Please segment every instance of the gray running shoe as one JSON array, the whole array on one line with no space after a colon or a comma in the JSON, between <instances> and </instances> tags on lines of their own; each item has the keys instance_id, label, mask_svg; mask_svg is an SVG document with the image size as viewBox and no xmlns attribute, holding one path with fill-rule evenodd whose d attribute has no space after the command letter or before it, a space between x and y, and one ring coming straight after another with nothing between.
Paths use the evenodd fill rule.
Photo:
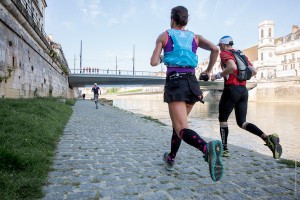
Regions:
<instances>
[{"instance_id":1,"label":"gray running shoe","mask_svg":"<svg viewBox=\"0 0 300 200\"><path fill-rule=\"evenodd\" d=\"M166 169L170 171L173 171L174 169L175 160L170 158L168 152L165 152L163 155L163 160L165 164Z\"/></svg>"},{"instance_id":2,"label":"gray running shoe","mask_svg":"<svg viewBox=\"0 0 300 200\"><path fill-rule=\"evenodd\" d=\"M215 140L208 143L207 144L206 150L206 154L203 156L206 162L208 162L209 166L209 170L211 177L213 181L217 181L221 179L223 175L224 169L224 167L222 163L222 150L223 150L221 141L217 140Z\"/></svg>"},{"instance_id":3,"label":"gray running shoe","mask_svg":"<svg viewBox=\"0 0 300 200\"><path fill-rule=\"evenodd\" d=\"M279 143L279 138L277 134L271 134L273 135L269 135L267 141L265 145L269 147L273 154L273 158L275 159L279 159L282 153L282 147Z\"/></svg>"}]
</instances>

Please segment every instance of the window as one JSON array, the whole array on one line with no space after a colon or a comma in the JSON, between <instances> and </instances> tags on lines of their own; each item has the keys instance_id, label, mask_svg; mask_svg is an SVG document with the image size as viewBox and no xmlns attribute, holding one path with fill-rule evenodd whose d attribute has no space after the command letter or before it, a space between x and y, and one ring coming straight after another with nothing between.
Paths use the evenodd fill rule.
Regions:
<instances>
[{"instance_id":1,"label":"window","mask_svg":"<svg viewBox=\"0 0 300 200\"><path fill-rule=\"evenodd\" d=\"M295 69L295 64L291 64L291 69Z\"/></svg>"},{"instance_id":2,"label":"window","mask_svg":"<svg viewBox=\"0 0 300 200\"><path fill-rule=\"evenodd\" d=\"M261 53L261 61L263 61L263 53Z\"/></svg>"},{"instance_id":3,"label":"window","mask_svg":"<svg viewBox=\"0 0 300 200\"><path fill-rule=\"evenodd\" d=\"M261 72L261 80L264 76L263 75L263 72Z\"/></svg>"},{"instance_id":4,"label":"window","mask_svg":"<svg viewBox=\"0 0 300 200\"><path fill-rule=\"evenodd\" d=\"M262 28L261 33L261 38L265 37L264 36L264 32Z\"/></svg>"},{"instance_id":5,"label":"window","mask_svg":"<svg viewBox=\"0 0 300 200\"><path fill-rule=\"evenodd\" d=\"M271 37L272 31L272 29L270 27L268 30L268 36Z\"/></svg>"}]
</instances>

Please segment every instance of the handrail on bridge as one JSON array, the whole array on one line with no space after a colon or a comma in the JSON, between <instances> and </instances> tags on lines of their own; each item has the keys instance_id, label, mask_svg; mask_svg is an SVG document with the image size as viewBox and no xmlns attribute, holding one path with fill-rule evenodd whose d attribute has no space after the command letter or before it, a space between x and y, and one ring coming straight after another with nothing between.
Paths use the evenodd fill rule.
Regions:
<instances>
[{"instance_id":1,"label":"handrail on bridge","mask_svg":"<svg viewBox=\"0 0 300 200\"><path fill-rule=\"evenodd\" d=\"M97 74L106 75L104 74L111 75L128 75L145 76L162 76L162 77L166 76L165 72L161 71L161 72L140 71L121 70L117 70L105 69L93 68L87 67L86 68L78 69L70 69L72 75L73 74Z\"/></svg>"}]
</instances>

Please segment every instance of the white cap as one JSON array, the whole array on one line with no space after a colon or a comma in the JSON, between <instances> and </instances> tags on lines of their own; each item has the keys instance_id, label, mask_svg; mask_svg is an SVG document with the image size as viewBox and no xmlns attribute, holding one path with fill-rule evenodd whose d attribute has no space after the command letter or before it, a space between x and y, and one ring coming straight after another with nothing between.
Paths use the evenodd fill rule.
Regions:
<instances>
[{"instance_id":1,"label":"white cap","mask_svg":"<svg viewBox=\"0 0 300 200\"><path fill-rule=\"evenodd\" d=\"M94 83L95 87L97 84L98 83Z\"/></svg>"},{"instance_id":2,"label":"white cap","mask_svg":"<svg viewBox=\"0 0 300 200\"><path fill-rule=\"evenodd\" d=\"M216 45L220 46L218 45L223 44L233 45L233 39L229 36L223 36L219 41L220 42Z\"/></svg>"}]
</instances>

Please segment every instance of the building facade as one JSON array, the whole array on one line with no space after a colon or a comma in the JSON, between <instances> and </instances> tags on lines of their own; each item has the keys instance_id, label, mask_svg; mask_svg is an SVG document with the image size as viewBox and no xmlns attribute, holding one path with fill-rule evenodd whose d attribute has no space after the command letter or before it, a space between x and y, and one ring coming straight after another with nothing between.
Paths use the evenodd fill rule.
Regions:
<instances>
[{"instance_id":1,"label":"building facade","mask_svg":"<svg viewBox=\"0 0 300 200\"><path fill-rule=\"evenodd\" d=\"M27 11L27 12L31 17L34 22L41 31L44 31L45 29L45 9L47 6L46 0L19 0L19 1L24 7Z\"/></svg>"},{"instance_id":2,"label":"building facade","mask_svg":"<svg viewBox=\"0 0 300 200\"><path fill-rule=\"evenodd\" d=\"M275 23L271 20L265 20L259 24L258 29L258 44L249 48L242 50L248 57L250 61L254 64L258 71L257 75L252 79L262 80L266 80L279 77L299 76L300 64L300 30L298 25L293 25L292 28L291 33L285 36L277 38L276 39L274 35L275 31ZM197 73L199 74L206 69L209 59L205 59L203 62L198 64ZM213 74L220 71L220 60L219 57L212 71Z\"/></svg>"},{"instance_id":3,"label":"building facade","mask_svg":"<svg viewBox=\"0 0 300 200\"><path fill-rule=\"evenodd\" d=\"M292 28L292 32L286 36L283 37L279 39L276 45L276 50L275 52L279 62L276 69L276 74L278 77L289 76L299 76L300 64L300 31L299 26L295 25Z\"/></svg>"}]
</instances>

